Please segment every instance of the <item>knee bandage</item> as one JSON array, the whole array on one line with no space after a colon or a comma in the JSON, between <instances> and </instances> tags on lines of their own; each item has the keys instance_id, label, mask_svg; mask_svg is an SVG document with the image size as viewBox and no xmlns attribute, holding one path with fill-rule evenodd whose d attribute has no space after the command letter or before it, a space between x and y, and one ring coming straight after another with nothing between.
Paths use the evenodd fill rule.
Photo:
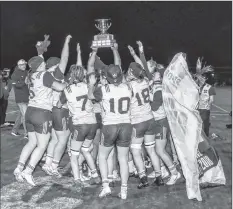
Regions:
<instances>
[{"instance_id":1,"label":"knee bandage","mask_svg":"<svg viewBox=\"0 0 233 209\"><path fill-rule=\"evenodd\" d=\"M131 144L130 148L131 147L133 149L141 149L141 145L143 144Z\"/></svg>"},{"instance_id":2,"label":"knee bandage","mask_svg":"<svg viewBox=\"0 0 233 209\"><path fill-rule=\"evenodd\" d=\"M152 142L145 143L145 148L151 148L155 146L155 142L156 141Z\"/></svg>"},{"instance_id":3,"label":"knee bandage","mask_svg":"<svg viewBox=\"0 0 233 209\"><path fill-rule=\"evenodd\" d=\"M83 152L90 152L91 148L91 146L89 147L82 146L81 149Z\"/></svg>"},{"instance_id":4,"label":"knee bandage","mask_svg":"<svg viewBox=\"0 0 233 209\"><path fill-rule=\"evenodd\" d=\"M79 156L80 152L75 150L70 149L72 150L70 150L71 155L78 156Z\"/></svg>"}]
</instances>

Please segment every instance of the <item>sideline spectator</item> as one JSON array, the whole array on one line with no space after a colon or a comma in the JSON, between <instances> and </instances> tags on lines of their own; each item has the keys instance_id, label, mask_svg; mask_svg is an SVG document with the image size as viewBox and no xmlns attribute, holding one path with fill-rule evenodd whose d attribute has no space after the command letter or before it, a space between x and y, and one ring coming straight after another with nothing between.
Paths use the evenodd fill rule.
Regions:
<instances>
[{"instance_id":1,"label":"sideline spectator","mask_svg":"<svg viewBox=\"0 0 233 209\"><path fill-rule=\"evenodd\" d=\"M8 104L8 100L9 94L12 88L12 84L10 78L9 80L10 74L10 69L6 68L4 68L2 72L0 74L1 91L0 96L0 122L1 127L7 126L11 124L10 123L6 123L5 120L6 116L6 112Z\"/></svg>"},{"instance_id":2,"label":"sideline spectator","mask_svg":"<svg viewBox=\"0 0 233 209\"><path fill-rule=\"evenodd\" d=\"M27 132L25 122L25 115L29 98L29 91L28 86L25 82L27 75L26 67L27 63L25 60L22 59L18 61L18 62L14 72L13 73L11 79L12 77L12 82L14 89L15 95L15 99L16 103L18 106L20 111L17 117L11 133L11 134L15 136L19 136L20 135L18 132L20 126L23 122L24 132L24 137L27 138Z\"/></svg>"}]
</instances>

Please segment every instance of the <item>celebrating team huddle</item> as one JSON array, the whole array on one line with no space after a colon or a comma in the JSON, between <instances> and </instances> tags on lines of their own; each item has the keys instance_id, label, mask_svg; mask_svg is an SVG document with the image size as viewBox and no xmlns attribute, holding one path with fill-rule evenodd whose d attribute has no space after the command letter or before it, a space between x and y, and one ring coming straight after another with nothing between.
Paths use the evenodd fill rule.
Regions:
<instances>
[{"instance_id":1,"label":"celebrating team huddle","mask_svg":"<svg viewBox=\"0 0 233 209\"><path fill-rule=\"evenodd\" d=\"M169 130L169 126L163 106L162 91L162 78L165 68L152 60L146 62L142 43L138 41L139 56L137 56L133 48L128 46L130 52L134 60L129 66L127 73L123 73L121 66L121 61L116 42L112 47L115 64L105 65L97 55L98 48L92 48L87 65L87 70L83 67L81 56L81 48L77 43L77 63L72 65L65 76L69 54L69 44L71 36L67 35L60 58L52 57L45 62L43 55L50 43L48 35L43 42L38 42L36 46L39 55L30 59L28 63L30 70L27 80L30 90L30 97L25 119L29 140L22 150L17 167L14 172L17 181L21 182L25 181L31 185L36 186L32 173L46 152L45 164L41 167L47 174L61 178L62 176L58 169L59 163L66 149L68 150L75 185L81 187L91 184L103 184L99 197L104 197L111 194L111 186L115 179L114 172L117 168L118 160L121 182L121 190L118 196L122 199L127 199L127 186L129 177L134 171L139 177L139 189L149 186L146 171L145 160L149 158L154 170L150 175L154 180L154 185L159 186L164 185L164 177L169 177L166 185L173 185L182 176L176 168L174 161L178 161L172 138ZM90 175L88 179L83 173L82 165L86 161ZM169 139L173 156L173 160L166 150L167 138ZM169 168L169 174L165 167Z\"/></svg>"}]
</instances>

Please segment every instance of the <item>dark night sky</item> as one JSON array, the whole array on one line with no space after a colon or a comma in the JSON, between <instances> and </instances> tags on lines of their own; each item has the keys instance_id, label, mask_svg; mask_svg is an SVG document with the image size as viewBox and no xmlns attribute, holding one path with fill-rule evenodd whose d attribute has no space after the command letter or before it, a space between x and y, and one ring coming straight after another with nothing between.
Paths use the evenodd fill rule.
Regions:
<instances>
[{"instance_id":1,"label":"dark night sky","mask_svg":"<svg viewBox=\"0 0 233 209\"><path fill-rule=\"evenodd\" d=\"M56 56L60 56L61 51L65 36L70 33L73 37L70 46L70 55L69 64L76 63L76 55L75 46L77 42L80 42L83 53L83 59L85 66L87 61L91 41L98 31L94 26L94 19L99 18L108 17L112 19L112 26L109 30L115 37L119 45L119 51L125 68L132 61L127 48L128 43L136 48L136 40L141 40L144 45L146 55L148 59L152 56L160 63L167 64L171 59L175 53L182 51L187 53L190 64L194 66L198 56L204 56L207 63L216 66L231 66L232 60L232 2L1 2L1 67L11 67L21 58L28 59L36 54L36 50L34 46L38 40L43 40L43 34L50 34L52 43L45 57ZM110 49L103 49L99 52L102 58L109 65L112 61L112 56L109 55Z\"/></svg>"}]
</instances>

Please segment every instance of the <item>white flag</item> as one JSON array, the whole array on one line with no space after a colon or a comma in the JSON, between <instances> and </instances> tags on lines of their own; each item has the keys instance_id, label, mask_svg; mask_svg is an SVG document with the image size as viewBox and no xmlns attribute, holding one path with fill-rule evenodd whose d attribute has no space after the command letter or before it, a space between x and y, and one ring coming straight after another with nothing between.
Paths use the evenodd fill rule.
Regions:
<instances>
[{"instance_id":1,"label":"white flag","mask_svg":"<svg viewBox=\"0 0 233 209\"><path fill-rule=\"evenodd\" d=\"M217 152L208 144L203 136L202 129L202 121L196 108L199 100L199 88L192 78L191 74L189 73L187 64L183 53L176 54L164 73L163 82L163 99L164 107L170 127L173 139L186 181L186 185L187 195L189 199L195 199L202 201L199 184L200 183L199 178L202 177L201 180L206 179L213 180L210 178L204 178L206 171L207 175L210 169L214 168L222 162L218 158L216 154L212 154ZM218 183L220 182L224 184L225 177L222 168L218 168L220 179L218 177L214 182ZM205 157L206 169L202 169L203 157ZM210 159L209 164L206 162L206 158ZM214 161L220 162L219 164L214 163ZM211 159L213 163L210 163Z\"/></svg>"}]
</instances>

